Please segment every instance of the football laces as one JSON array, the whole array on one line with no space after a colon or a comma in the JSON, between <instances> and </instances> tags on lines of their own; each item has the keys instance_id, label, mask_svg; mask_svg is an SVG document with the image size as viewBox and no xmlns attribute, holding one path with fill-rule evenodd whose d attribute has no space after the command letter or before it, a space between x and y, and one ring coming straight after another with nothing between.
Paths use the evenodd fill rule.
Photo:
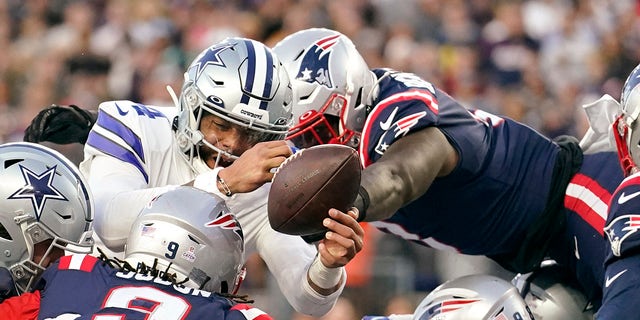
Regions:
<instances>
[{"instance_id":1,"label":"football laces","mask_svg":"<svg viewBox=\"0 0 640 320\"><path fill-rule=\"evenodd\" d=\"M273 182L274 181L277 174L281 169L283 167L287 164L294 160L294 159L299 157L304 151L306 149L301 149L299 150L288 157L277 167L275 171L271 181Z\"/></svg>"}]
</instances>

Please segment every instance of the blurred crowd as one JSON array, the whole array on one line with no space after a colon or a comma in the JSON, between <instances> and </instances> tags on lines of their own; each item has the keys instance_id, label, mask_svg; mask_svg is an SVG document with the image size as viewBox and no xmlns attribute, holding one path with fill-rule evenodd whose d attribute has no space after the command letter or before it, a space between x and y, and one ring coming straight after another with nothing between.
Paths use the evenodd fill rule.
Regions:
<instances>
[{"instance_id":1,"label":"blurred crowd","mask_svg":"<svg viewBox=\"0 0 640 320\"><path fill-rule=\"evenodd\" d=\"M607 93L617 99L625 78L640 60L640 3L632 0L344 0L76 0L4 0L0 2L0 95L0 142L21 140L24 129L39 110L51 104L74 104L87 109L95 109L102 100L125 99L153 105L173 105L166 85L179 92L185 67L202 49L229 36L244 36L272 45L291 32L310 27L329 27L342 32L352 39L371 67L388 67L415 73L440 87L465 104L522 121L551 137L563 134L582 135L587 128L580 106ZM419 270L432 270L433 266L419 266Z\"/></svg>"},{"instance_id":2,"label":"blurred crowd","mask_svg":"<svg viewBox=\"0 0 640 320\"><path fill-rule=\"evenodd\" d=\"M372 67L388 67L414 72L440 87L467 104L523 121L550 136L566 133L581 135L584 128L577 107L605 92L618 98L622 80L640 58L639 5L635 0L401 0L235 0L0 0L0 108L0 139L4 141L19 139L28 122L42 108L53 103L78 105L84 108L96 108L100 101L112 99L128 99L150 104L171 105L171 100L165 89L166 84L179 91L185 66L205 47L228 36L243 36L273 44L289 33L312 26L327 26L338 30L351 37Z\"/></svg>"}]
</instances>

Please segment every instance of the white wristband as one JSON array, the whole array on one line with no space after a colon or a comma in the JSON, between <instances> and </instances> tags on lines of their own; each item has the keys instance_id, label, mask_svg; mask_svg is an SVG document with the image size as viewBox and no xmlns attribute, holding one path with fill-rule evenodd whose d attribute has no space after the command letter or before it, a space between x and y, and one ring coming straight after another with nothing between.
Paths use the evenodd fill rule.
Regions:
<instances>
[{"instance_id":1,"label":"white wristband","mask_svg":"<svg viewBox=\"0 0 640 320\"><path fill-rule=\"evenodd\" d=\"M219 167L207 172L198 175L194 180L193 186L200 189L223 197L223 198L228 196L218 189L217 183L217 179L218 173L223 167Z\"/></svg>"},{"instance_id":2,"label":"white wristband","mask_svg":"<svg viewBox=\"0 0 640 320\"><path fill-rule=\"evenodd\" d=\"M319 256L316 256L310 267L308 271L308 275L310 280L319 287L324 289L328 289L336 287L339 283L341 279L342 275L342 268L328 268L322 264Z\"/></svg>"}]
</instances>

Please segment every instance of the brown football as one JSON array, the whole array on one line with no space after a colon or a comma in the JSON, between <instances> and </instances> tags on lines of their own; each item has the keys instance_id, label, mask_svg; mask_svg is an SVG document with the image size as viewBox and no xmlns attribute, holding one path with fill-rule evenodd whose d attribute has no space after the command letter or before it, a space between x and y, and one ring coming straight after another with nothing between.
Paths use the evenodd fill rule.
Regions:
<instances>
[{"instance_id":1,"label":"brown football","mask_svg":"<svg viewBox=\"0 0 640 320\"><path fill-rule=\"evenodd\" d=\"M359 190L361 175L361 165L356 151L348 146L333 144L315 146L300 150L290 157L279 167L274 176L268 198L268 216L271 227L275 230L287 234L304 236L317 233L326 230L321 222L327 217L329 208L335 208L345 212L351 208Z\"/></svg>"}]
</instances>

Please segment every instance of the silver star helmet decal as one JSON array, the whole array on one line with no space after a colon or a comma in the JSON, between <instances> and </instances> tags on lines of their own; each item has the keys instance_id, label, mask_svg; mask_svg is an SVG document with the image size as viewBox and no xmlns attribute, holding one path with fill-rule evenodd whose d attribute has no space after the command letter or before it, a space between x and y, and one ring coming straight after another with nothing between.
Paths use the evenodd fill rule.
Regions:
<instances>
[{"instance_id":1,"label":"silver star helmet decal","mask_svg":"<svg viewBox=\"0 0 640 320\"><path fill-rule=\"evenodd\" d=\"M21 188L12 194L8 199L30 199L34 208L36 219L39 221L46 202L49 199L63 200L68 201L68 199L53 186L53 182L57 166L48 169L40 174L36 174L24 166L20 165L21 171L26 184Z\"/></svg>"}]
</instances>

